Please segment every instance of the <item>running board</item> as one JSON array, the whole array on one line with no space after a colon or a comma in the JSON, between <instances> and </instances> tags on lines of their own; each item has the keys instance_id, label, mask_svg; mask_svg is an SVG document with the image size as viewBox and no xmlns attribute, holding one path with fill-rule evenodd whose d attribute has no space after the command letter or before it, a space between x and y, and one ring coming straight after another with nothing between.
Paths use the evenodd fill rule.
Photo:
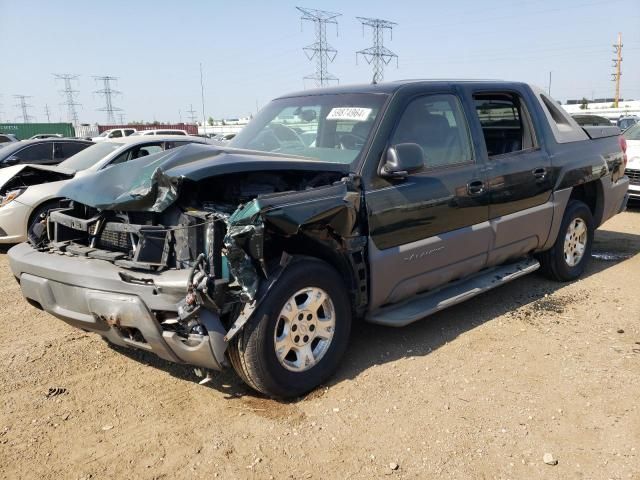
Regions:
<instances>
[{"instance_id":1,"label":"running board","mask_svg":"<svg viewBox=\"0 0 640 480\"><path fill-rule=\"evenodd\" d=\"M401 327L407 325L453 305L457 304L496 287L503 285L515 279L537 270L541 266L537 260L529 258L510 264L504 265L480 272L468 278L458 281L435 290L416 295L400 303L381 308L367 315L366 320L369 322L386 326Z\"/></svg>"}]
</instances>

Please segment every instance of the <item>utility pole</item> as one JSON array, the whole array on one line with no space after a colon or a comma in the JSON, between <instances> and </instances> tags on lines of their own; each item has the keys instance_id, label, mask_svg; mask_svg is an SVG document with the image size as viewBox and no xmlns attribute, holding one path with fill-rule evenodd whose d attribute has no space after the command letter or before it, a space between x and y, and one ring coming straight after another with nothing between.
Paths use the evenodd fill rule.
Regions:
<instances>
[{"instance_id":1,"label":"utility pole","mask_svg":"<svg viewBox=\"0 0 640 480\"><path fill-rule=\"evenodd\" d=\"M548 95L551 96L551 91L552 75L552 71L550 71L549 74L548 92Z\"/></svg>"},{"instance_id":2,"label":"utility pole","mask_svg":"<svg viewBox=\"0 0 640 480\"><path fill-rule=\"evenodd\" d=\"M296 7L302 14L301 21L308 21L313 22L315 30L315 43L302 48L309 61L316 59L316 69L315 74L304 77L304 80L314 80L317 86L322 87L327 86L332 81L339 82L338 78L328 72L328 64L334 61L338 51L328 43L326 37L326 28L327 24L336 24L336 34L338 34L336 18L342 14L300 7Z\"/></svg>"},{"instance_id":3,"label":"utility pole","mask_svg":"<svg viewBox=\"0 0 640 480\"><path fill-rule=\"evenodd\" d=\"M355 17L362 23L363 35L365 26L371 27L373 38L373 46L356 52L356 63L359 55L363 57L367 63L373 65L373 75L372 84L380 83L384 77L384 67L390 63L394 57L398 63L398 56L393 52L384 46L384 30L387 29L390 31L392 40L392 31L393 27L396 23L381 19L360 17Z\"/></svg>"},{"instance_id":4,"label":"utility pole","mask_svg":"<svg viewBox=\"0 0 640 480\"><path fill-rule=\"evenodd\" d=\"M197 123L197 111L194 110L192 104L190 104L189 109L185 111L189 114L188 118L190 121L190 122L194 124Z\"/></svg>"},{"instance_id":5,"label":"utility pole","mask_svg":"<svg viewBox=\"0 0 640 480\"><path fill-rule=\"evenodd\" d=\"M124 118L124 114L122 113L120 113L118 114L119 118L120 125L125 125Z\"/></svg>"},{"instance_id":6,"label":"utility pole","mask_svg":"<svg viewBox=\"0 0 640 480\"><path fill-rule=\"evenodd\" d=\"M203 74L202 69L202 63L200 63L200 70L201 92L201 96L203 121L202 124L203 128L206 133L206 118L205 113L204 92Z\"/></svg>"},{"instance_id":7,"label":"utility pole","mask_svg":"<svg viewBox=\"0 0 640 480\"><path fill-rule=\"evenodd\" d=\"M616 54L616 58L613 59L613 68L615 69L615 73L612 74L612 81L614 81L616 85L615 87L614 108L618 108L619 101L620 95L620 78L622 74L621 68L622 60L622 36L619 31L617 44L613 44L614 50L614 54Z\"/></svg>"},{"instance_id":8,"label":"utility pole","mask_svg":"<svg viewBox=\"0 0 640 480\"><path fill-rule=\"evenodd\" d=\"M106 76L94 76L93 78L98 82L102 82L103 88L94 92L104 97L105 101L105 107L96 110L107 112L107 122L110 124L116 124L115 113L123 110L114 106L112 98L113 96L121 94L122 92L113 89L111 84L117 80L117 77L105 75Z\"/></svg>"},{"instance_id":9,"label":"utility pole","mask_svg":"<svg viewBox=\"0 0 640 480\"><path fill-rule=\"evenodd\" d=\"M67 107L68 120L76 127L79 123L78 116L76 107L81 106L80 104L76 102L78 91L72 88L72 81L78 79L79 75L64 73L66 74L52 74L58 80L63 80L64 84L64 89L59 91L63 96L65 101L61 104Z\"/></svg>"},{"instance_id":10,"label":"utility pole","mask_svg":"<svg viewBox=\"0 0 640 480\"><path fill-rule=\"evenodd\" d=\"M50 118L50 111L48 105L49 104L45 104L45 114L47 119L47 123L51 123Z\"/></svg>"},{"instance_id":11,"label":"utility pole","mask_svg":"<svg viewBox=\"0 0 640 480\"><path fill-rule=\"evenodd\" d=\"M29 123L34 118L28 114L28 108L32 107L32 105L26 103L26 99L31 98L31 96L28 96L17 94L13 96L17 101L16 107L20 109L22 115L23 123Z\"/></svg>"}]
</instances>

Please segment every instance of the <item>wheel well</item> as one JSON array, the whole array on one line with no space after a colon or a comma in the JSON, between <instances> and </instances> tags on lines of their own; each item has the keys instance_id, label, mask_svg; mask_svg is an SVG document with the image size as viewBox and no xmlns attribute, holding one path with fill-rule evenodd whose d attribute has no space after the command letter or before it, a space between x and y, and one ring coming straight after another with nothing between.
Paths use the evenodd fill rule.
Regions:
<instances>
[{"instance_id":1,"label":"wheel well","mask_svg":"<svg viewBox=\"0 0 640 480\"><path fill-rule=\"evenodd\" d=\"M61 201L63 199L61 198L54 198L41 203L34 208L33 209L29 216L27 223L27 229L28 229L35 217L36 213L40 211L43 207L48 207L53 208L53 205Z\"/></svg>"},{"instance_id":2,"label":"wheel well","mask_svg":"<svg viewBox=\"0 0 640 480\"><path fill-rule=\"evenodd\" d=\"M603 189L600 181L593 181L573 187L570 199L578 200L586 204L589 208L593 216L596 226L599 226L601 222L603 211Z\"/></svg>"},{"instance_id":3,"label":"wheel well","mask_svg":"<svg viewBox=\"0 0 640 480\"><path fill-rule=\"evenodd\" d=\"M324 261L333 267L343 279L347 288L351 294L354 313L359 314L361 309L368 303L368 277L365 259L363 250L347 251L336 241L319 241L302 233L289 238L280 238L271 244L277 245L277 250L272 250L269 256L274 259L279 259L283 252L292 255L297 255L315 258Z\"/></svg>"}]
</instances>

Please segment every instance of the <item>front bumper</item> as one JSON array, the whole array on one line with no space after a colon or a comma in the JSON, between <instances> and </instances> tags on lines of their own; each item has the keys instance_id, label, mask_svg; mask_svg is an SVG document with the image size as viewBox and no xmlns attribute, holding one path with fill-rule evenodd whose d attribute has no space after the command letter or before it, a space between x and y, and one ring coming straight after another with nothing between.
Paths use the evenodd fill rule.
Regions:
<instances>
[{"instance_id":1,"label":"front bumper","mask_svg":"<svg viewBox=\"0 0 640 480\"><path fill-rule=\"evenodd\" d=\"M205 311L208 335L190 335L187 340L173 331L163 330L157 315L177 314L177 303L186 296L188 270L171 270L160 273L141 273L124 270L106 261L37 251L26 242L9 249L8 254L11 268L15 277L19 280L23 295L33 304L73 326L99 334L109 341L117 345L150 351L169 361L218 370L227 364L225 357L226 345L223 339L226 332L218 316L211 312ZM125 281L120 277L120 271L140 280L144 279L144 284Z\"/></svg>"},{"instance_id":2,"label":"front bumper","mask_svg":"<svg viewBox=\"0 0 640 480\"><path fill-rule=\"evenodd\" d=\"M29 215L31 214L32 208L15 200L0 208L0 244L14 244L26 241L26 227Z\"/></svg>"}]
</instances>

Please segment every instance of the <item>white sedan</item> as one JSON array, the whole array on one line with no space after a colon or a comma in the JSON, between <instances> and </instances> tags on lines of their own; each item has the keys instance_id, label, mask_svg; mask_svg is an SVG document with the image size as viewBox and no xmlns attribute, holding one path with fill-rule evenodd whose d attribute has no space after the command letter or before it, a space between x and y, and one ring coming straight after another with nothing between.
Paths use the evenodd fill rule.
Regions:
<instances>
[{"instance_id":1,"label":"white sedan","mask_svg":"<svg viewBox=\"0 0 640 480\"><path fill-rule=\"evenodd\" d=\"M640 123L636 123L636 124L628 128L623 134L627 144L627 150L626 152L628 160L627 166L625 172L630 179L629 192L630 198L636 199L640 199Z\"/></svg>"},{"instance_id":2,"label":"white sedan","mask_svg":"<svg viewBox=\"0 0 640 480\"><path fill-rule=\"evenodd\" d=\"M91 146L56 166L48 166L24 164L7 167L0 170L0 244L12 244L26 241L34 225L42 219L48 210L58 207L62 198L59 192L68 181L113 165L191 143L209 143L208 139L192 136L178 138L174 136L136 136L105 141Z\"/></svg>"}]
</instances>

